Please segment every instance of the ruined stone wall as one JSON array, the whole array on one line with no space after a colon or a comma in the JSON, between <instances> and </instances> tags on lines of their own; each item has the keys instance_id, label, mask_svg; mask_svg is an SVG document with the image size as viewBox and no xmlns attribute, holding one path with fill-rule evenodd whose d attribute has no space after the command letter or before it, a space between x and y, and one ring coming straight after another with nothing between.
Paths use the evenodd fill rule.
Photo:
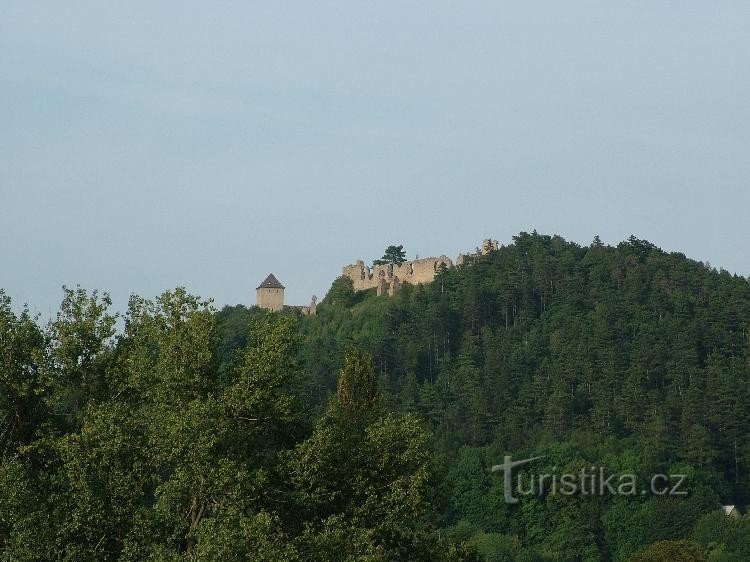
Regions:
<instances>
[{"instance_id":1,"label":"ruined stone wall","mask_svg":"<svg viewBox=\"0 0 750 562\"><path fill-rule=\"evenodd\" d=\"M302 315L309 316L315 316L317 312L317 296L313 295L311 301L310 305L297 307L300 311Z\"/></svg>"},{"instance_id":2,"label":"ruined stone wall","mask_svg":"<svg viewBox=\"0 0 750 562\"><path fill-rule=\"evenodd\" d=\"M360 291L375 288L378 296L386 294L392 296L397 292L401 284L406 283L412 284L429 283L433 281L442 264L449 268L455 267L453 261L444 254L439 257L433 257L404 262L400 265L375 265L371 267L366 266L362 260L358 260L355 264L344 266L342 275L352 280L354 291ZM487 255L500 249L500 244L497 240L484 239L481 247L477 247L474 253L460 254L456 261L455 266L461 266L474 259Z\"/></svg>"},{"instance_id":3,"label":"ruined stone wall","mask_svg":"<svg viewBox=\"0 0 750 562\"><path fill-rule=\"evenodd\" d=\"M343 267L343 275L352 280L356 291L365 290L381 286L381 290L385 288L381 282L383 280L385 286L390 287L395 278L399 279L397 283L408 283L412 284L431 283L443 263L449 268L453 268L453 261L445 255L438 257L425 258L406 262L400 265L379 265L371 267L366 266L361 259L354 264Z\"/></svg>"}]
</instances>

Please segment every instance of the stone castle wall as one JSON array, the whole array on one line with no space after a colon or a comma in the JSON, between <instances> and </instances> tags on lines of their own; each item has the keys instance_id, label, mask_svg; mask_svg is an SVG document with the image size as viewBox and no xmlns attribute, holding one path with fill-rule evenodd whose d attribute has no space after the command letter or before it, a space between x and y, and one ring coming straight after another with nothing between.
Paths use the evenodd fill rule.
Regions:
<instances>
[{"instance_id":1,"label":"stone castle wall","mask_svg":"<svg viewBox=\"0 0 750 562\"><path fill-rule=\"evenodd\" d=\"M352 280L354 291L360 291L375 288L378 295L387 294L391 296L396 293L402 283L416 284L432 282L443 264L448 268L454 267L454 262L444 254L439 257L433 257L404 262L401 266L393 264L366 266L363 260L358 260L355 264L344 266L342 275ZM460 266L464 264L467 257L473 257L485 255L498 250L500 246L498 240L485 239L481 247L477 247L475 253L466 255L458 255L455 265Z\"/></svg>"},{"instance_id":2,"label":"stone castle wall","mask_svg":"<svg viewBox=\"0 0 750 562\"><path fill-rule=\"evenodd\" d=\"M446 256L441 256L405 262L400 265L389 264L367 267L361 259L354 264L343 267L343 275L351 279L354 285L354 289L358 291L374 288L388 291L396 278L396 286L400 283L408 283L412 284L429 283L433 281L442 264L449 268L454 266L453 261Z\"/></svg>"}]
</instances>

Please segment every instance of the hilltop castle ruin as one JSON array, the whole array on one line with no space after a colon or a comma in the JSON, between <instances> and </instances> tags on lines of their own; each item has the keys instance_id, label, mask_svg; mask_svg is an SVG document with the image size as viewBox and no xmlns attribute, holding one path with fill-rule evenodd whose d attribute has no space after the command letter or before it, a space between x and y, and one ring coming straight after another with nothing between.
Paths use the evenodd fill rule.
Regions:
<instances>
[{"instance_id":1,"label":"hilltop castle ruin","mask_svg":"<svg viewBox=\"0 0 750 562\"><path fill-rule=\"evenodd\" d=\"M354 291L362 291L375 288L377 295L395 295L403 283L416 284L432 282L442 267L451 268L464 265L467 259L488 254L500 248L498 240L485 239L480 247L473 253L459 255L454 263L450 258L444 255L407 261L400 264L389 264L368 266L361 260L357 260L355 264L343 266L343 276L352 280ZM289 306L284 303L284 286L271 272L267 277L256 289L256 302L258 307L274 312L290 309L296 309L303 315L317 315L317 297L313 296L309 306Z\"/></svg>"},{"instance_id":2,"label":"hilltop castle ruin","mask_svg":"<svg viewBox=\"0 0 750 562\"><path fill-rule=\"evenodd\" d=\"M354 291L361 291L375 288L378 296L385 294L392 296L398 291L402 283L416 284L432 282L442 267L451 268L463 265L467 257L485 255L499 248L499 241L485 238L480 249L478 246L475 253L466 255L460 254L457 258L455 263L447 256L424 258L397 264L374 265L368 268L362 260L357 260L355 264L344 266L342 275L352 280Z\"/></svg>"}]
</instances>

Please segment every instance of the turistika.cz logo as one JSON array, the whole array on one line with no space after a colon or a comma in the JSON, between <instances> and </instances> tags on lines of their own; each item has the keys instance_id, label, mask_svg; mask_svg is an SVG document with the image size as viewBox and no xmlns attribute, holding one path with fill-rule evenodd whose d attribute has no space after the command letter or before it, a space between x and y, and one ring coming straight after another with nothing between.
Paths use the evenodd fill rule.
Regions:
<instances>
[{"instance_id":1,"label":"turistika.cz logo","mask_svg":"<svg viewBox=\"0 0 750 562\"><path fill-rule=\"evenodd\" d=\"M684 488L685 474L654 474L648 483L639 484L638 476L630 473L608 474L605 467L586 467L575 473L558 473L556 466L551 473L536 474L531 471L528 475L518 472L515 489L513 478L512 469L531 463L544 457L540 456L516 461L512 461L512 456L506 455L502 464L491 467L492 472L504 471L504 496L506 503L513 504L520 502L517 496L565 495L595 496L616 495L632 496L637 495L684 496L689 493Z\"/></svg>"}]
</instances>

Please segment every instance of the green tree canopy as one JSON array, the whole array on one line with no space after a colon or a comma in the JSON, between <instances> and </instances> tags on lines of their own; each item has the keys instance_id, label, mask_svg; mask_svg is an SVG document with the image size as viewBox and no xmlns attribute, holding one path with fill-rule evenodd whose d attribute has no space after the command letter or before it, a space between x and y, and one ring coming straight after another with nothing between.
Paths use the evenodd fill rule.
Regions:
<instances>
[{"instance_id":1,"label":"green tree canopy","mask_svg":"<svg viewBox=\"0 0 750 562\"><path fill-rule=\"evenodd\" d=\"M696 543L685 540L678 540L674 541L660 541L653 544L644 551L633 556L628 560L631 562L706 562L706 557L703 549Z\"/></svg>"},{"instance_id":2,"label":"green tree canopy","mask_svg":"<svg viewBox=\"0 0 750 562\"><path fill-rule=\"evenodd\" d=\"M388 264L399 265L406 261L406 255L402 245L389 245L386 249L382 258L373 261L374 265L384 265Z\"/></svg>"}]
</instances>

